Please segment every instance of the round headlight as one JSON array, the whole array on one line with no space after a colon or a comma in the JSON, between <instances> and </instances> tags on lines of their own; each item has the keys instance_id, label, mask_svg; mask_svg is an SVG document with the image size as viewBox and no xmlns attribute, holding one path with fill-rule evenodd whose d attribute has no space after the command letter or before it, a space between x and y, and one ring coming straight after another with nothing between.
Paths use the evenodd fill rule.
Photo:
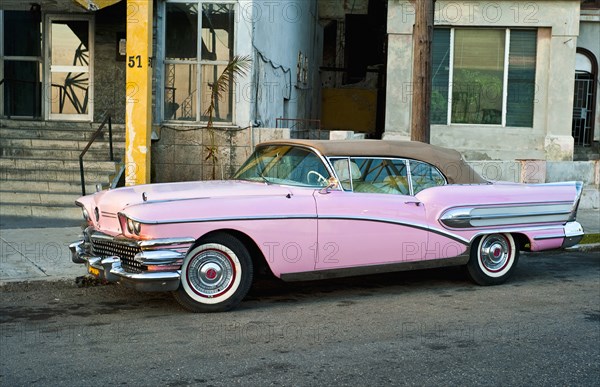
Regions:
<instances>
[{"instance_id":1,"label":"round headlight","mask_svg":"<svg viewBox=\"0 0 600 387\"><path fill-rule=\"evenodd\" d=\"M86 209L84 208L82 208L82 214L85 221L89 221L90 219L89 215Z\"/></svg>"},{"instance_id":2,"label":"round headlight","mask_svg":"<svg viewBox=\"0 0 600 387\"><path fill-rule=\"evenodd\" d=\"M133 229L136 235L139 235L141 230L141 223L137 222L133 222Z\"/></svg>"},{"instance_id":3,"label":"round headlight","mask_svg":"<svg viewBox=\"0 0 600 387\"><path fill-rule=\"evenodd\" d=\"M134 223L132 219L127 219L127 228L129 233L134 233Z\"/></svg>"}]
</instances>

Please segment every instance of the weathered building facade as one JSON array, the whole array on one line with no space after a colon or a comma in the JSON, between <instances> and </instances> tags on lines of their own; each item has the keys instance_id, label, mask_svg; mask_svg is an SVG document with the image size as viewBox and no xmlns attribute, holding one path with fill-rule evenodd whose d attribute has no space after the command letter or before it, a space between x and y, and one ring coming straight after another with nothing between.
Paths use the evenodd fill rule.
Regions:
<instances>
[{"instance_id":1,"label":"weathered building facade","mask_svg":"<svg viewBox=\"0 0 600 387\"><path fill-rule=\"evenodd\" d=\"M128 69L148 68L150 72L152 140L142 145L152 162L151 181L157 182L229 177L249 154L254 144L270 138L289 137L301 123L319 118L318 66L322 39L316 0L293 0L275 3L249 0L188 0L156 0L141 5L149 7L150 50L147 57L128 51L127 30L142 19L140 2L121 0L69 0L28 2L4 0L0 3L0 124L2 132L2 185L0 199L3 214L59 216L72 207L73 200L81 193L78 158L102 120L111 114L116 161L108 160L108 136L106 128L85 156L85 173L88 193L97 182L106 186L121 172L126 179L138 169L138 160L127 157L130 138L140 138L139 120L126 120L127 105L138 103L140 85L128 79ZM249 70L231 79L217 99L212 100L212 88L229 63L240 58L247 62ZM205 130L210 117L212 131Z\"/></svg>"},{"instance_id":2,"label":"weathered building facade","mask_svg":"<svg viewBox=\"0 0 600 387\"><path fill-rule=\"evenodd\" d=\"M574 143L571 131L576 49L579 32L579 1L487 2L464 2L436 1L434 21L432 120L431 135L432 143L448 146L460 150L470 160L513 160L520 159L573 160ZM386 112L386 137L409 138L411 104L412 60L414 9L409 1L390 1L388 12L388 101Z\"/></svg>"},{"instance_id":3,"label":"weathered building facade","mask_svg":"<svg viewBox=\"0 0 600 387\"><path fill-rule=\"evenodd\" d=\"M397 0L288 0L277 2L250 0L151 0L148 58L127 51L127 28L139 20L135 1L122 0L1 0L0 7L0 140L2 148L0 202L3 214L62 215L81 191L78 158L107 113L112 117L115 161L108 160L109 141L106 129L85 156L85 173L88 193L96 183L109 184L122 172L126 177L139 167L135 158L125 159L125 138L138 138L137 120L125 126L127 104L138 102L137 85L126 78L129 70L147 66L151 76L151 139L141 145L151 158L151 182L176 181L228 177L249 154L254 144L267 139L314 134L314 129L350 129L374 138L410 139L414 9L411 1ZM459 2L437 0L433 48L432 143L458 149L482 171L501 171L488 177L522 181L524 160L536 169L537 182L584 178L591 188L598 188L598 162L586 161L595 158L600 137L600 106L598 72L600 17L599 1L559 0ZM249 57L250 71L235 77L217 101L210 101L212 86L232 59ZM212 102L212 130L206 130ZM575 158L582 164L568 163Z\"/></svg>"}]
</instances>

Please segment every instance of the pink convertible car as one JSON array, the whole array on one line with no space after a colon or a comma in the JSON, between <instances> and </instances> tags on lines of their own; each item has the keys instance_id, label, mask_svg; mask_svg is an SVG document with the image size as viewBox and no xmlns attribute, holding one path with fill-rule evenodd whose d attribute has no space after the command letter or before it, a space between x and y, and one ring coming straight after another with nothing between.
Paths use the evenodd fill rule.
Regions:
<instances>
[{"instance_id":1,"label":"pink convertible car","mask_svg":"<svg viewBox=\"0 0 600 387\"><path fill-rule=\"evenodd\" d=\"M86 264L88 274L145 291L170 291L186 309L196 312L225 311L238 305L249 291L255 271L267 269L282 280L294 281L448 266L464 265L475 282L482 285L500 285L514 273L520 250L539 251L569 247L579 242L584 231L575 219L582 188L579 182L530 185L487 182L463 161L459 152L416 142L374 141L325 141L287 140L260 144L231 180L143 185L104 191L80 198L77 202L87 223L82 239L70 246L73 262Z\"/></svg>"}]
</instances>

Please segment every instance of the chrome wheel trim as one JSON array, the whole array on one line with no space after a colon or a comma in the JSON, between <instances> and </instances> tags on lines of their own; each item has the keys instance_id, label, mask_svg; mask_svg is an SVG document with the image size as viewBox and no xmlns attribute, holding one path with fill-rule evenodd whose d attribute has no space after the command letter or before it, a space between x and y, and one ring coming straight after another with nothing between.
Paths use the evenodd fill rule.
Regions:
<instances>
[{"instance_id":1,"label":"chrome wheel trim","mask_svg":"<svg viewBox=\"0 0 600 387\"><path fill-rule=\"evenodd\" d=\"M193 249L187 256L191 258L185 260L181 273L181 282L182 286L188 295L195 301L206 304L216 304L227 300L234 294L240 285L242 271L240 262L236 254L226 246L214 243L207 243Z\"/></svg>"},{"instance_id":2,"label":"chrome wheel trim","mask_svg":"<svg viewBox=\"0 0 600 387\"><path fill-rule=\"evenodd\" d=\"M492 234L483 236L478 246L478 263L481 270L489 277L500 277L507 273L514 263L516 253L514 240L510 234Z\"/></svg>"}]
</instances>

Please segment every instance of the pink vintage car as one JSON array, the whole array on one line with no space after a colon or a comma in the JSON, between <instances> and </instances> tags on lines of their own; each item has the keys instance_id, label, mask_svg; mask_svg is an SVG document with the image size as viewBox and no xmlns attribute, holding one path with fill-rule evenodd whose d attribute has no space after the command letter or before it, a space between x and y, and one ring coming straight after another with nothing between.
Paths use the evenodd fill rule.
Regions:
<instances>
[{"instance_id":1,"label":"pink vintage car","mask_svg":"<svg viewBox=\"0 0 600 387\"><path fill-rule=\"evenodd\" d=\"M584 231L575 219L582 188L579 182L530 185L487 182L463 161L459 152L416 142L376 141L324 141L290 140L261 143L231 180L189 182L136 186L104 191L80 198L77 202L88 225L81 240L70 245L74 262L86 264L88 274L145 291L170 291L186 309L196 312L225 311L240 303L250 288L254 273L265 269L283 280L292 281L459 265L465 265L472 280L481 285L502 284L514 272L520 250L539 251L569 247L579 242Z\"/></svg>"}]
</instances>

